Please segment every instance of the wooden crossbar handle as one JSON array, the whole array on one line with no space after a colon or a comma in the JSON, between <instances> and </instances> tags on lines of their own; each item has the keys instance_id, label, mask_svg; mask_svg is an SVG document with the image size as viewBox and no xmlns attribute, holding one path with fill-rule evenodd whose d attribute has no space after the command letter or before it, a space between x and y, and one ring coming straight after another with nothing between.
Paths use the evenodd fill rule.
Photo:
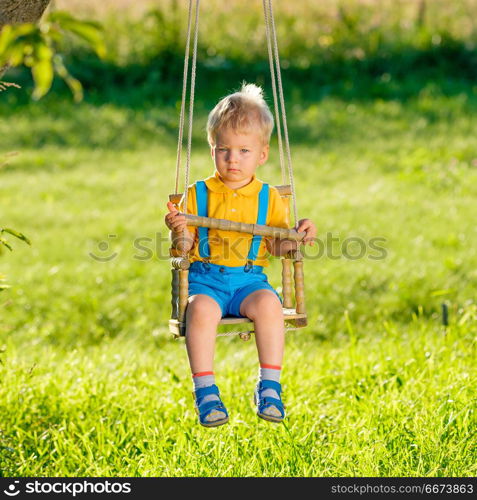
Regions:
<instances>
[{"instance_id":1,"label":"wooden crossbar handle","mask_svg":"<svg viewBox=\"0 0 477 500\"><path fill-rule=\"evenodd\" d=\"M249 224L223 219L218 219L199 216L188 214L183 214L186 218L188 226L205 227L215 229L245 233L282 239L286 239L300 241L305 237L306 233L304 232L299 233L293 229L281 228L255 224Z\"/></svg>"},{"instance_id":2,"label":"wooden crossbar handle","mask_svg":"<svg viewBox=\"0 0 477 500\"><path fill-rule=\"evenodd\" d=\"M275 186L281 196L288 196L292 194L291 191L291 186L289 185L277 185L279 186ZM169 199L172 203L177 204L181 201L183 194L184 193L178 193L176 194L171 194L169 195Z\"/></svg>"}]
</instances>

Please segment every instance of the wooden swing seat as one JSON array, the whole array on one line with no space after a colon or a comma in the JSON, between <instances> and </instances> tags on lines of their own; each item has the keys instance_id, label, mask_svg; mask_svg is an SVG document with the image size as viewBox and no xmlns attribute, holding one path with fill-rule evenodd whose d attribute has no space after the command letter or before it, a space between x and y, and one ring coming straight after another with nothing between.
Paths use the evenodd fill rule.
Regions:
<instances>
[{"instance_id":1,"label":"wooden swing seat","mask_svg":"<svg viewBox=\"0 0 477 500\"><path fill-rule=\"evenodd\" d=\"M296 251L282 258L283 309L284 323L292 329L304 328L307 324L304 300L303 263L300 252ZM185 312L188 301L188 271L190 264L188 258L178 257L178 252L171 247L171 256L176 256L172 260L172 317L169 321L169 329L175 338L185 337ZM300 241L305 233L297 233L294 229L278 228L255 224L246 224L233 221L198 216L186 214L188 225L221 229L281 238L288 238ZM251 319L244 317L223 317L218 326L225 326L254 323ZM288 185L275 186L280 194L288 213L289 210L289 198L292 188ZM169 201L178 205L182 197L182 192L169 195ZM253 330L243 332L233 332L222 335L229 335L238 334L244 340L248 340ZM292 276L291 269L294 262L295 275L294 273L295 289L293 295ZM295 301L297 307L293 307Z\"/></svg>"},{"instance_id":2,"label":"wooden swing seat","mask_svg":"<svg viewBox=\"0 0 477 500\"><path fill-rule=\"evenodd\" d=\"M285 324L297 328L302 328L307 326L307 315L304 313L297 313L296 309L283 307L283 312ZM181 322L177 319L169 319L169 329L175 338L185 336L185 322ZM250 318L242 317L235 317L229 316L221 319L218 326L225 325L231 325L248 324L253 322ZM243 333L253 333L253 331L248 332L240 332Z\"/></svg>"}]
</instances>

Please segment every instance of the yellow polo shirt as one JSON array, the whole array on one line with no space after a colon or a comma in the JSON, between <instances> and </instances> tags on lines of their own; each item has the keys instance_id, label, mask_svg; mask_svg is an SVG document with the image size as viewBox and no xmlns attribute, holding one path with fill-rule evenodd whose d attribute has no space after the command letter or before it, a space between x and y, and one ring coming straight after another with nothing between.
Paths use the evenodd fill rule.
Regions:
<instances>
[{"instance_id":1,"label":"yellow polo shirt","mask_svg":"<svg viewBox=\"0 0 477 500\"><path fill-rule=\"evenodd\" d=\"M257 220L259 193L264 183L254 176L249 184L238 189L231 189L222 182L217 171L214 176L207 177L204 181L208 189L208 217L229 220L246 223L255 224ZM218 265L235 266L245 265L253 235L245 233L209 229L210 262ZM275 187L269 185L269 201L266 225L285 228L289 227L286 205ZM192 184L188 190L187 213L197 215L196 185ZM196 227L188 226L189 232L194 236L195 242L189 254L191 262L201 259L198 249L198 232ZM265 240L263 237L254 264L262 266L268 266L267 252ZM179 211L183 210L183 198L179 206Z\"/></svg>"}]
</instances>

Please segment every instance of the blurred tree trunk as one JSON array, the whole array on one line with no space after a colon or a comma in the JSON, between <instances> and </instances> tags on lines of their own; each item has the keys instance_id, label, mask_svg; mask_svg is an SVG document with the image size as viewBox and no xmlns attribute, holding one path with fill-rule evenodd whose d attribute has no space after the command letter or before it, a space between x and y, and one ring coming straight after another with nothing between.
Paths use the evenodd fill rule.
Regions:
<instances>
[{"instance_id":1,"label":"blurred tree trunk","mask_svg":"<svg viewBox=\"0 0 477 500\"><path fill-rule=\"evenodd\" d=\"M423 27L425 23L426 19L426 17L427 5L426 0L420 0L418 7L416 22L417 26L419 27Z\"/></svg>"},{"instance_id":2,"label":"blurred tree trunk","mask_svg":"<svg viewBox=\"0 0 477 500\"><path fill-rule=\"evenodd\" d=\"M2 29L5 24L10 24L33 23L38 21L50 2L50 0L0 0L0 29Z\"/></svg>"},{"instance_id":3,"label":"blurred tree trunk","mask_svg":"<svg viewBox=\"0 0 477 500\"><path fill-rule=\"evenodd\" d=\"M39 20L50 2L50 0L0 0L0 31L6 24L36 23ZM7 71L8 66L0 67L0 77Z\"/></svg>"}]
</instances>

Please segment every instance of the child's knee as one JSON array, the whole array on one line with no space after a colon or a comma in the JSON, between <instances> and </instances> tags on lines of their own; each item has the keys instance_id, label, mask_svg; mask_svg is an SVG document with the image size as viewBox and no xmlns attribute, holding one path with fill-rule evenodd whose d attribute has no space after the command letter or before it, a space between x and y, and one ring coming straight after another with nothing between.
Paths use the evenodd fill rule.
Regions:
<instances>
[{"instance_id":1,"label":"child's knee","mask_svg":"<svg viewBox=\"0 0 477 500\"><path fill-rule=\"evenodd\" d=\"M243 302L241 309L243 309L247 316L253 319L254 317L263 316L271 316L275 317L278 315L282 314L282 306L279 299L273 292L266 290L260 290L251 294L244 300L245 304Z\"/></svg>"},{"instance_id":2,"label":"child's knee","mask_svg":"<svg viewBox=\"0 0 477 500\"><path fill-rule=\"evenodd\" d=\"M187 309L187 319L194 321L201 321L206 322L215 321L219 321L222 315L221 309L218 303L212 298L205 295L200 294L190 297Z\"/></svg>"}]
</instances>

